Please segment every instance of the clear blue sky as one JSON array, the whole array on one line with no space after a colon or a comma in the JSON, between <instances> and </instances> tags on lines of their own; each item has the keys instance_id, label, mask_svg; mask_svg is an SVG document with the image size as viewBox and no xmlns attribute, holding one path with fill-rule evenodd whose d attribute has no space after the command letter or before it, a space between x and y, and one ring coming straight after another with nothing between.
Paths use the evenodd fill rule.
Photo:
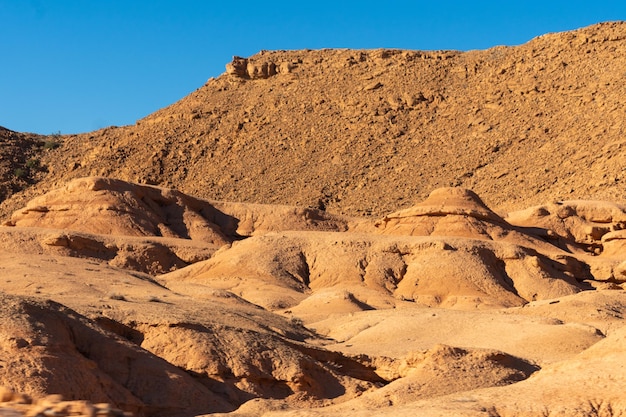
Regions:
<instances>
[{"instance_id":1,"label":"clear blue sky","mask_svg":"<svg viewBox=\"0 0 626 417\"><path fill-rule=\"evenodd\" d=\"M263 49L374 48L396 48L420 50L454 49L459 50L482 49L497 45L518 45L544 33L570 30L608 20L626 20L626 1L444 1L367 1L300 1L98 0L0 0L0 125L13 130L46 134L85 132L112 125L126 125L180 99L204 84L207 79L221 74L233 55L249 56Z\"/></svg>"}]
</instances>

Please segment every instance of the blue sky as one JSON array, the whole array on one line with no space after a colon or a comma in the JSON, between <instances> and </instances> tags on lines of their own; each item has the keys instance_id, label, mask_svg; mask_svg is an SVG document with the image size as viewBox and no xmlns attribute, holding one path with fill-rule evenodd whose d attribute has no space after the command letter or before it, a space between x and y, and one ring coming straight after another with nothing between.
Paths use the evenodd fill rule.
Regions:
<instances>
[{"instance_id":1,"label":"blue sky","mask_svg":"<svg viewBox=\"0 0 626 417\"><path fill-rule=\"evenodd\" d=\"M87 132L111 125L126 125L180 99L204 84L207 79L221 74L233 55L248 56L261 50L288 49L348 48L365 49L386 47L419 50L455 49L459 50L482 49L497 45L518 45L544 33L570 30L608 20L626 20L626 2L622 1L430 1L288 1L110 0L0 0L0 125L13 130L46 134Z\"/></svg>"}]
</instances>

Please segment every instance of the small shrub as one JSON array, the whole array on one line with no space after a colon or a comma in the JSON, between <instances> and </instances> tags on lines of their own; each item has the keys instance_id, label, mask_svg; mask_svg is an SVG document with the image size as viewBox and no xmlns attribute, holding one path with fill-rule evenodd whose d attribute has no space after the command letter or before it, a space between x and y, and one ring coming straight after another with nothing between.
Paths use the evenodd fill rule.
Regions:
<instances>
[{"instance_id":1,"label":"small shrub","mask_svg":"<svg viewBox=\"0 0 626 417\"><path fill-rule=\"evenodd\" d=\"M40 160L36 158L31 158L26 162L25 166L30 169L38 169L40 166Z\"/></svg>"},{"instance_id":2,"label":"small shrub","mask_svg":"<svg viewBox=\"0 0 626 417\"><path fill-rule=\"evenodd\" d=\"M304 324L303 320L297 317L292 317L291 320L291 324L295 326L302 327L304 326Z\"/></svg>"},{"instance_id":3,"label":"small shrub","mask_svg":"<svg viewBox=\"0 0 626 417\"><path fill-rule=\"evenodd\" d=\"M57 130L57 132L50 134L43 144L44 149L54 149L58 148L61 144L62 140L61 132Z\"/></svg>"},{"instance_id":4,"label":"small shrub","mask_svg":"<svg viewBox=\"0 0 626 417\"><path fill-rule=\"evenodd\" d=\"M47 150L54 149L58 148L60 145L60 143L55 140L46 140L43 147Z\"/></svg>"},{"instance_id":5,"label":"small shrub","mask_svg":"<svg viewBox=\"0 0 626 417\"><path fill-rule=\"evenodd\" d=\"M116 293L111 293L113 294L109 294L108 298L113 300L126 301L126 299L124 295Z\"/></svg>"},{"instance_id":6,"label":"small shrub","mask_svg":"<svg viewBox=\"0 0 626 417\"><path fill-rule=\"evenodd\" d=\"M18 168L14 170L14 176L19 179L25 178L27 175L27 170L26 170L22 168Z\"/></svg>"}]
</instances>

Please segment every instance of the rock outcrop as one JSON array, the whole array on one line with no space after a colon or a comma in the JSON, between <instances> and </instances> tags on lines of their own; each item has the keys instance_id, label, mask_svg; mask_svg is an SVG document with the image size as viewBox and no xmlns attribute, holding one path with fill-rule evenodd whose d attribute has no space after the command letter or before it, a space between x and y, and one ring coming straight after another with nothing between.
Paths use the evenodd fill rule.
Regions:
<instances>
[{"instance_id":1,"label":"rock outcrop","mask_svg":"<svg viewBox=\"0 0 626 417\"><path fill-rule=\"evenodd\" d=\"M262 51L261 55L251 58L245 58L234 56L232 61L226 65L226 73L233 76L245 79L265 79L278 74L287 74L298 64L295 62L284 62L277 64L270 60L263 59L265 55Z\"/></svg>"}]
</instances>

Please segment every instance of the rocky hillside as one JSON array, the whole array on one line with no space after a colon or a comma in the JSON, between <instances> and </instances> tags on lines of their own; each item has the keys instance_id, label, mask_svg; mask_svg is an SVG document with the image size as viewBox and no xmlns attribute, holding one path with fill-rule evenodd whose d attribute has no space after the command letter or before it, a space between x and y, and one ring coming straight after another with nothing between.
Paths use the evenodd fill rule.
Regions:
<instances>
[{"instance_id":1,"label":"rocky hillside","mask_svg":"<svg viewBox=\"0 0 626 417\"><path fill-rule=\"evenodd\" d=\"M235 58L222 76L210 80L192 94L128 127L112 127L86 134L64 137L62 146L40 157L48 172L39 183L1 206L4 217L31 197L75 178L94 175L172 187L199 197L220 200L311 206L349 215L378 215L410 206L441 186L462 186L473 190L498 212L561 199L598 199L625 200L626 141L624 137L626 45L626 22L603 23L575 31L544 35L518 47L497 47L483 51L315 50L262 52L249 58Z\"/></svg>"},{"instance_id":2,"label":"rocky hillside","mask_svg":"<svg viewBox=\"0 0 626 417\"><path fill-rule=\"evenodd\" d=\"M47 168L41 164L41 158L44 153L59 146L59 141L60 137L54 136L46 137L39 135L25 134L16 132L0 127L0 201L3 201L15 193L21 191L42 178Z\"/></svg>"}]
</instances>

